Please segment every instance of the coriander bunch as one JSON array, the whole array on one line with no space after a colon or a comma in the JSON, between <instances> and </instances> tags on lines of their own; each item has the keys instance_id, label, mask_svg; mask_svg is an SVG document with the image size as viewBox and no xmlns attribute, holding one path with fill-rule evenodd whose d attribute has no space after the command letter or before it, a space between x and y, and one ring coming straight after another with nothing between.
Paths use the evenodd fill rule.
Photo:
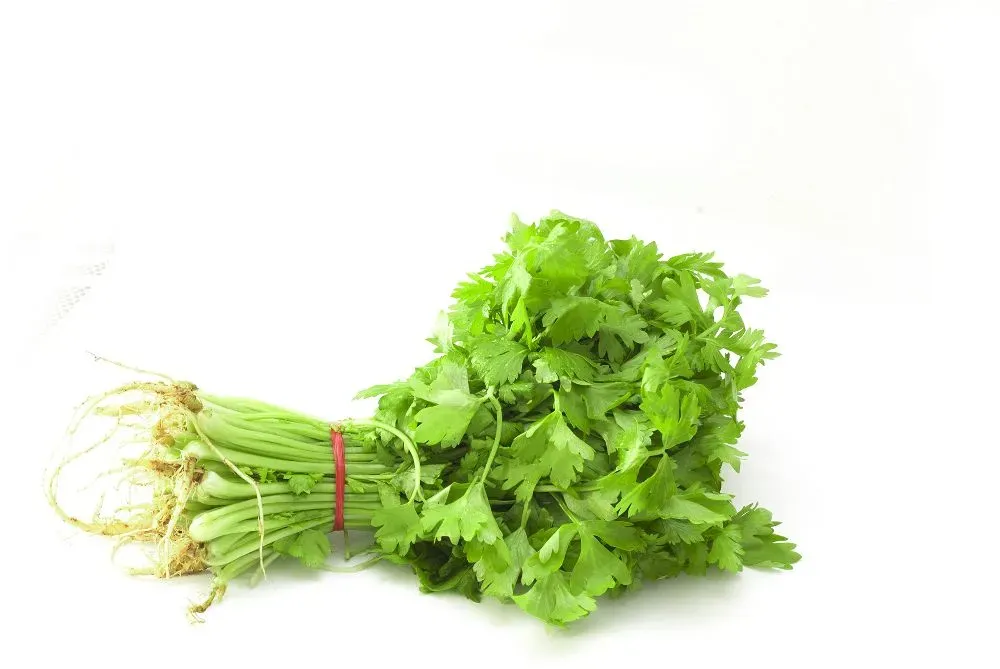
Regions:
<instances>
[{"instance_id":1,"label":"coriander bunch","mask_svg":"<svg viewBox=\"0 0 1000 669\"><path fill-rule=\"evenodd\" d=\"M211 396L187 383L135 383L100 399L91 412L114 415L118 424L137 418L147 431L145 452L125 461L130 482L150 485L154 492L148 505L88 523L63 515L85 529L157 544L156 575L210 569L216 576L210 604L235 576L285 555L311 566L326 567L336 479L329 444L330 429L342 431L347 442L346 528L374 530L371 557L409 566L424 591L455 591L477 601L485 596L511 602L545 622L561 625L588 615L602 595L637 587L642 581L755 567L788 569L800 558L768 511L754 504L738 507L723 487L726 468L738 472L744 453L735 446L744 428L739 416L744 391L756 383L759 367L778 354L761 331L747 327L738 311L743 300L767 294L754 277L727 274L711 254L691 253L664 258L655 244L632 239L607 241L594 223L556 212L533 225L513 221L504 252L454 290L455 302L433 333L436 357L405 379L365 390L359 396L380 398L373 419L330 423L257 401ZM128 392L143 395L142 400L117 401Z\"/></svg>"}]
</instances>

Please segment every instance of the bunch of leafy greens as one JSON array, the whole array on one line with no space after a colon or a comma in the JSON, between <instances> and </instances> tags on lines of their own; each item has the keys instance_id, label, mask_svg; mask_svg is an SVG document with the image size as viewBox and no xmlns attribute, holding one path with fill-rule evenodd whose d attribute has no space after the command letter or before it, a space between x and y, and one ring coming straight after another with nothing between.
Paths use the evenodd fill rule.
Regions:
<instances>
[{"instance_id":1,"label":"bunch of leafy greens","mask_svg":"<svg viewBox=\"0 0 1000 669\"><path fill-rule=\"evenodd\" d=\"M722 488L724 464L738 471L743 453L735 445L744 427L738 416L742 391L755 383L758 366L778 355L761 331L747 328L737 310L744 298L766 295L758 280L745 275L728 276L712 254L691 253L664 259L656 246L635 239L606 241L595 224L556 212L532 226L515 220L506 240L508 250L455 289L455 303L431 339L439 356L401 382L369 388L360 397L380 397L375 420L414 437L422 465L417 493L407 494L415 473L378 484L382 508L372 514L379 549L391 560L411 566L426 591L456 590L477 601L484 595L510 601L548 623L563 624L589 614L600 595L682 573L700 576L712 568L738 573L745 565L789 569L800 557L776 530L770 512L753 504L738 510ZM399 437L379 429L379 451L387 465L403 458Z\"/></svg>"},{"instance_id":2,"label":"bunch of leafy greens","mask_svg":"<svg viewBox=\"0 0 1000 669\"><path fill-rule=\"evenodd\" d=\"M738 510L722 488L724 464L738 471L743 454L735 445L744 427L738 418L742 391L755 383L758 366L778 355L759 330L746 328L737 310L744 298L765 295L756 278L726 275L710 254L689 254L663 259L656 246L633 239L606 241L593 223L556 213L531 226L515 221L506 241L509 249L454 290L455 303L432 337L438 357L401 382L371 388L361 396L380 397L375 417L334 424L257 400L209 395L187 382L135 381L86 402L75 425L89 415L113 417L116 426L95 444L66 458L51 475L48 501L65 520L87 531L153 547L153 565L138 571L164 577L210 570L215 576L208 600L191 608L197 614L223 595L230 580L285 556L311 567L326 568L339 489L343 486L343 530L375 530L371 557L410 565L426 591L457 591L477 601L485 595L509 601L548 623L561 625L589 614L599 596L633 587L645 580L755 566L788 569L800 557L775 528L770 512L754 505ZM115 432L132 432L116 447L123 481L147 492L145 503L127 502L108 515L98 510L91 522L64 511L57 500L56 480L63 466L107 443ZM331 455L331 428L343 434L346 477L341 483Z\"/></svg>"}]
</instances>

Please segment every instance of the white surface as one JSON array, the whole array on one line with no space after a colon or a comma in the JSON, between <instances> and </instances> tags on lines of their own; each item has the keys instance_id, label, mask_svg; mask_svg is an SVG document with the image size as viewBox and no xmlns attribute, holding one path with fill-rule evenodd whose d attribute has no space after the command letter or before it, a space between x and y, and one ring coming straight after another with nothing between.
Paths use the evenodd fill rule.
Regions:
<instances>
[{"instance_id":1,"label":"white surface","mask_svg":"<svg viewBox=\"0 0 1000 669\"><path fill-rule=\"evenodd\" d=\"M984 666L989 618L969 613L975 604L995 606L991 502L977 500L995 475L992 426L961 439L964 411L991 411L991 376L976 372L993 353L970 340L991 318L953 302L952 285L993 290L971 278L990 249L959 224L995 225L999 105L994 93L998 9L990 2L788 2L644 3L468 3L359 3L351 10L304 4L134 3L5 3L0 10L0 208L6 347L3 496L5 603L17 620L4 652L46 662L122 666L270 662L408 664L635 666L819 666L833 662L905 664L915 659ZM333 418L368 410L348 403L356 389L402 376L431 354L424 340L456 281L491 258L511 210L531 219L552 207L595 220L612 236L636 234L671 252L715 249L731 269L761 277L772 295L747 307L747 320L777 340L783 353L748 394L744 448L751 458L730 484L741 500L758 500L773 510L805 557L793 572L659 583L612 603L566 633L552 633L511 607L418 594L413 577L387 565L356 575L317 575L282 567L254 591L237 584L201 627L187 625L183 607L204 591L204 581L157 582L126 577L108 562L108 545L61 526L43 503L39 478L69 409L104 378L84 349L188 378L214 391L258 396ZM59 309L59 295L92 285L73 309ZM111 258L97 278L86 268Z\"/></svg>"}]
</instances>

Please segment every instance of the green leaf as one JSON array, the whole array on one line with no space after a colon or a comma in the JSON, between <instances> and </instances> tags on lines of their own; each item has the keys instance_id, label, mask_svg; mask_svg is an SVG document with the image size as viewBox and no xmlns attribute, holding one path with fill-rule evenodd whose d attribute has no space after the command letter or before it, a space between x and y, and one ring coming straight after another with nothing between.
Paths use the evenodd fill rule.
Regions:
<instances>
[{"instance_id":1,"label":"green leaf","mask_svg":"<svg viewBox=\"0 0 1000 669\"><path fill-rule=\"evenodd\" d=\"M581 493L577 496L572 494L564 495L564 500L571 512L581 519L586 520L596 519L611 520L617 517L614 506L619 494L614 490L595 490Z\"/></svg>"},{"instance_id":2,"label":"green leaf","mask_svg":"<svg viewBox=\"0 0 1000 669\"><path fill-rule=\"evenodd\" d=\"M440 312L436 320L432 335L429 341L435 345L435 352L440 353L446 353L452 350L453 346L454 332L454 327L447 313L445 312Z\"/></svg>"},{"instance_id":3,"label":"green leaf","mask_svg":"<svg viewBox=\"0 0 1000 669\"><path fill-rule=\"evenodd\" d=\"M768 290L760 285L760 280L743 274L738 274L732 278L732 288L735 296L763 297L767 295Z\"/></svg>"},{"instance_id":4,"label":"green leaf","mask_svg":"<svg viewBox=\"0 0 1000 669\"><path fill-rule=\"evenodd\" d=\"M682 573L683 569L683 562L676 556L672 553L665 552L661 550L645 554L638 561L638 566L639 570L644 577L651 580L656 580L675 577Z\"/></svg>"},{"instance_id":5,"label":"green leaf","mask_svg":"<svg viewBox=\"0 0 1000 669\"><path fill-rule=\"evenodd\" d=\"M734 378L737 389L742 390L750 387L757 382L756 371L759 366L763 365L766 360L772 359L778 356L775 345L763 342L752 348L743 355L735 367Z\"/></svg>"},{"instance_id":6,"label":"green leaf","mask_svg":"<svg viewBox=\"0 0 1000 669\"><path fill-rule=\"evenodd\" d=\"M684 544L674 547L674 551L681 559L684 572L690 575L703 576L707 573L708 563L707 557L708 553L707 543L696 543L694 544Z\"/></svg>"},{"instance_id":7,"label":"green leaf","mask_svg":"<svg viewBox=\"0 0 1000 669\"><path fill-rule=\"evenodd\" d=\"M729 464L735 472L740 472L741 460L747 454L733 446L743 431L743 423L726 416L713 416L702 422L701 426L692 442L700 451L704 453L708 462L719 462Z\"/></svg>"},{"instance_id":8,"label":"green leaf","mask_svg":"<svg viewBox=\"0 0 1000 669\"><path fill-rule=\"evenodd\" d=\"M592 520L584 522L584 527L599 538L605 543L612 547L626 551L638 551L646 547L639 530L631 524L625 521Z\"/></svg>"},{"instance_id":9,"label":"green leaf","mask_svg":"<svg viewBox=\"0 0 1000 669\"><path fill-rule=\"evenodd\" d=\"M523 341L530 342L533 336L533 318L528 312L525 300L519 298L510 316L510 329L507 335L512 339L521 335Z\"/></svg>"},{"instance_id":10,"label":"green leaf","mask_svg":"<svg viewBox=\"0 0 1000 669\"><path fill-rule=\"evenodd\" d=\"M732 517L732 506L728 495L707 492L690 489L670 498L662 511L662 517L686 520L696 524L720 524Z\"/></svg>"},{"instance_id":11,"label":"green leaf","mask_svg":"<svg viewBox=\"0 0 1000 669\"><path fill-rule=\"evenodd\" d=\"M704 542L704 538L702 534L706 526L693 524L687 521L669 518L658 520L654 527L657 533L668 543L683 543L687 544Z\"/></svg>"},{"instance_id":12,"label":"green leaf","mask_svg":"<svg viewBox=\"0 0 1000 669\"><path fill-rule=\"evenodd\" d=\"M699 405L697 397L692 393L684 392L672 383L666 383L655 392L643 392L641 408L655 428L660 432L665 447L669 448L689 440L695 435L699 422Z\"/></svg>"},{"instance_id":13,"label":"green leaf","mask_svg":"<svg viewBox=\"0 0 1000 669\"><path fill-rule=\"evenodd\" d=\"M526 267L523 255L516 258L512 258L498 279L498 286L501 297L501 305L504 313L510 313L510 306L517 299L526 295L532 284L532 276Z\"/></svg>"},{"instance_id":14,"label":"green leaf","mask_svg":"<svg viewBox=\"0 0 1000 669\"><path fill-rule=\"evenodd\" d=\"M380 384L372 386L361 391L355 395L354 399L363 399L377 397L384 395L390 391L408 388L408 384L396 382L398 383L386 384Z\"/></svg>"},{"instance_id":15,"label":"green leaf","mask_svg":"<svg viewBox=\"0 0 1000 669\"><path fill-rule=\"evenodd\" d=\"M401 504L397 493L391 490L388 486L380 485L379 490L382 507L373 513L371 524L378 529L375 533L375 538L382 550L389 553L396 553L404 556L420 535L420 519L412 502Z\"/></svg>"},{"instance_id":16,"label":"green leaf","mask_svg":"<svg viewBox=\"0 0 1000 669\"><path fill-rule=\"evenodd\" d=\"M687 253L674 256L666 261L666 265L675 271L680 271L684 270L719 278L726 278L722 270L723 264L713 260L715 253Z\"/></svg>"},{"instance_id":17,"label":"green leaf","mask_svg":"<svg viewBox=\"0 0 1000 669\"><path fill-rule=\"evenodd\" d=\"M719 529L718 533L712 541L711 548L708 554L708 563L717 565L721 569L735 573L742 570L744 549L741 543L742 535L738 525L729 524Z\"/></svg>"},{"instance_id":18,"label":"green leaf","mask_svg":"<svg viewBox=\"0 0 1000 669\"><path fill-rule=\"evenodd\" d=\"M569 486L576 480L578 473L582 470L584 462L592 459L594 455L593 448L577 436L559 415L552 425L549 435L549 447L544 453L542 460L545 464L550 478L555 485L565 488Z\"/></svg>"},{"instance_id":19,"label":"green leaf","mask_svg":"<svg viewBox=\"0 0 1000 669\"><path fill-rule=\"evenodd\" d=\"M567 523L558 527L536 553L529 556L524 562L522 572L522 583L529 585L539 579L560 569L564 563L569 546L577 535L579 527L573 523Z\"/></svg>"},{"instance_id":20,"label":"green leaf","mask_svg":"<svg viewBox=\"0 0 1000 669\"><path fill-rule=\"evenodd\" d=\"M630 286L629 297L633 307L638 310L648 294L645 288L645 284L641 281L637 279L631 279L629 285Z\"/></svg>"},{"instance_id":21,"label":"green leaf","mask_svg":"<svg viewBox=\"0 0 1000 669\"><path fill-rule=\"evenodd\" d=\"M691 273L686 271L678 271L671 277L666 278L662 284L662 288L667 297L678 303L682 304L691 316L693 322L700 324L705 324L705 317L695 281Z\"/></svg>"},{"instance_id":22,"label":"green leaf","mask_svg":"<svg viewBox=\"0 0 1000 669\"><path fill-rule=\"evenodd\" d=\"M438 444L444 447L454 447L460 443L473 417L478 409L477 405L458 406L444 405L434 405L420 410L415 417L418 425L413 435L418 442L431 445Z\"/></svg>"},{"instance_id":23,"label":"green leaf","mask_svg":"<svg viewBox=\"0 0 1000 669\"><path fill-rule=\"evenodd\" d=\"M415 396L434 404L417 412L414 418L418 424L414 435L417 441L431 445L440 444L444 447L452 447L460 443L482 400L469 392L468 369L451 360L444 359L438 369L432 382L428 385L419 379L413 377L409 382Z\"/></svg>"},{"instance_id":24,"label":"green leaf","mask_svg":"<svg viewBox=\"0 0 1000 669\"><path fill-rule=\"evenodd\" d=\"M532 499L535 487L546 474L545 464L535 461L524 461L517 457L506 462L499 470L505 490L515 489L515 499L520 502L527 503Z\"/></svg>"},{"instance_id":25,"label":"green leaf","mask_svg":"<svg viewBox=\"0 0 1000 669\"><path fill-rule=\"evenodd\" d=\"M577 436L566 424L561 413L553 412L534 424L526 431L515 439L510 448L523 466L518 468L504 486L509 489L520 483L533 477L549 477L555 485L564 488L568 487L575 481L585 462L594 457L594 451L592 447Z\"/></svg>"},{"instance_id":26,"label":"green leaf","mask_svg":"<svg viewBox=\"0 0 1000 669\"><path fill-rule=\"evenodd\" d=\"M296 558L305 565L311 568L321 568L325 563L331 552L331 548L328 537L324 532L314 529L306 529L300 533L280 539L270 546L277 552Z\"/></svg>"},{"instance_id":27,"label":"green leaf","mask_svg":"<svg viewBox=\"0 0 1000 669\"><path fill-rule=\"evenodd\" d=\"M321 474L293 474L288 476L287 481L291 492L298 495L304 495L309 493L324 476Z\"/></svg>"},{"instance_id":28,"label":"green leaf","mask_svg":"<svg viewBox=\"0 0 1000 669\"><path fill-rule=\"evenodd\" d=\"M360 493L369 492L369 484L350 476L347 476L345 482L346 489L351 492Z\"/></svg>"},{"instance_id":29,"label":"green leaf","mask_svg":"<svg viewBox=\"0 0 1000 669\"><path fill-rule=\"evenodd\" d=\"M465 543L465 549L468 560L473 562L473 567L477 574L477 579L479 573L486 574L491 572L496 573L505 572L510 565L511 556L504 541L486 541L479 539L473 539Z\"/></svg>"},{"instance_id":30,"label":"green leaf","mask_svg":"<svg viewBox=\"0 0 1000 669\"><path fill-rule=\"evenodd\" d=\"M411 379L410 384L415 396L430 403L458 407L465 407L476 403L478 399L470 393L467 368L450 360L445 360L440 366L434 379L429 386L416 379Z\"/></svg>"},{"instance_id":31,"label":"green leaf","mask_svg":"<svg viewBox=\"0 0 1000 669\"><path fill-rule=\"evenodd\" d=\"M584 386L575 386L563 385L557 392L561 412L570 425L586 434L590 432L593 426L584 396L580 390Z\"/></svg>"},{"instance_id":32,"label":"green leaf","mask_svg":"<svg viewBox=\"0 0 1000 669\"><path fill-rule=\"evenodd\" d=\"M677 328L692 322L695 320L695 316L687 305L683 302L674 300L662 299L656 299L649 302L649 307L656 312L656 320L670 327Z\"/></svg>"},{"instance_id":33,"label":"green leaf","mask_svg":"<svg viewBox=\"0 0 1000 669\"><path fill-rule=\"evenodd\" d=\"M422 463L420 473L420 480L422 484L438 487L437 485L446 465L441 463L434 464L430 463ZM411 467L396 472L391 479L391 484L397 491L406 492L412 490L415 484L415 470Z\"/></svg>"},{"instance_id":34,"label":"green leaf","mask_svg":"<svg viewBox=\"0 0 1000 669\"><path fill-rule=\"evenodd\" d=\"M531 370L527 370L515 381L500 386L497 393L500 400L507 404L515 404L521 401L529 401L536 390L537 383Z\"/></svg>"},{"instance_id":35,"label":"green leaf","mask_svg":"<svg viewBox=\"0 0 1000 669\"><path fill-rule=\"evenodd\" d=\"M505 543L510 559L506 569L500 570L491 569L485 562L477 562L474 566L477 576L482 584L484 593L502 599L510 599L513 595L514 587L520 576L523 564L534 551L530 544L525 528L520 528L504 538Z\"/></svg>"},{"instance_id":36,"label":"green leaf","mask_svg":"<svg viewBox=\"0 0 1000 669\"><path fill-rule=\"evenodd\" d=\"M779 524L773 520L770 512L754 504L743 508L733 518L733 524L741 529L741 544L744 550L743 563L749 566L771 568L788 569L801 559L801 555L795 551L796 545L786 540L786 538L775 533L773 528Z\"/></svg>"},{"instance_id":37,"label":"green leaf","mask_svg":"<svg viewBox=\"0 0 1000 669\"><path fill-rule=\"evenodd\" d=\"M596 270L607 262L606 245L600 232L593 223L555 212L538 223L538 230L541 238L525 252L531 259L536 274L559 291L565 293L583 284Z\"/></svg>"},{"instance_id":38,"label":"green leaf","mask_svg":"<svg viewBox=\"0 0 1000 669\"><path fill-rule=\"evenodd\" d=\"M586 530L581 529L579 536L581 544L580 555L572 572L570 583L570 589L576 592L581 592L591 596L599 596L617 584L627 585L632 582L630 569L618 557Z\"/></svg>"},{"instance_id":39,"label":"green leaf","mask_svg":"<svg viewBox=\"0 0 1000 669\"><path fill-rule=\"evenodd\" d=\"M633 393L632 385L616 381L615 383L595 383L591 385L581 387L576 390L583 398L589 418L596 420L604 419L608 413L630 399Z\"/></svg>"},{"instance_id":40,"label":"green leaf","mask_svg":"<svg viewBox=\"0 0 1000 669\"><path fill-rule=\"evenodd\" d=\"M570 382L591 382L595 377L598 367L595 361L581 354L569 350L546 347L541 350L533 363L536 368L536 377L539 382L552 383L557 381Z\"/></svg>"},{"instance_id":41,"label":"green leaf","mask_svg":"<svg viewBox=\"0 0 1000 669\"><path fill-rule=\"evenodd\" d=\"M278 472L269 468L256 466L240 466L239 470L259 483L274 483L278 482Z\"/></svg>"},{"instance_id":42,"label":"green leaf","mask_svg":"<svg viewBox=\"0 0 1000 669\"><path fill-rule=\"evenodd\" d=\"M661 269L661 255L655 242L647 244L633 237L627 240L614 240L610 242L610 246L619 259L620 269L618 273L625 277L633 277L630 281L643 286L650 284Z\"/></svg>"},{"instance_id":43,"label":"green leaf","mask_svg":"<svg viewBox=\"0 0 1000 669\"><path fill-rule=\"evenodd\" d=\"M790 542L784 541L784 537L775 535L766 539L761 539L753 542L751 546L745 549L744 564L751 566L766 568L791 569L792 565L801 559L801 555L795 551L796 545Z\"/></svg>"},{"instance_id":44,"label":"green leaf","mask_svg":"<svg viewBox=\"0 0 1000 669\"><path fill-rule=\"evenodd\" d=\"M571 591L562 572L557 571L537 581L530 590L523 594L512 597L518 606L530 614L550 624L562 625L585 616L596 608L596 604L592 597L583 593L575 593Z\"/></svg>"},{"instance_id":45,"label":"green leaf","mask_svg":"<svg viewBox=\"0 0 1000 669\"><path fill-rule=\"evenodd\" d=\"M607 307L604 303L591 297L568 296L554 300L551 307L545 314L542 322L551 341L555 346L594 336L605 318Z\"/></svg>"},{"instance_id":46,"label":"green leaf","mask_svg":"<svg viewBox=\"0 0 1000 669\"><path fill-rule=\"evenodd\" d=\"M648 447L650 447L653 429L645 415L640 412L628 412L617 410L613 413L613 421L604 421L598 429L605 442L609 454L613 455L617 463L616 470L623 471L642 464L649 455Z\"/></svg>"},{"instance_id":47,"label":"green leaf","mask_svg":"<svg viewBox=\"0 0 1000 669\"><path fill-rule=\"evenodd\" d=\"M447 538L454 543L476 539L488 544L493 544L499 540L501 533L488 502L483 484L480 483L469 487L467 491L453 502L447 502L452 486L450 485L426 501L423 506L420 525L424 532L435 533L435 539Z\"/></svg>"},{"instance_id":48,"label":"green leaf","mask_svg":"<svg viewBox=\"0 0 1000 669\"><path fill-rule=\"evenodd\" d=\"M477 274L470 273L466 276L471 280L459 283L452 293L452 297L461 302L472 304L480 304L486 302L492 296L495 286L492 282L486 280Z\"/></svg>"},{"instance_id":49,"label":"green leaf","mask_svg":"<svg viewBox=\"0 0 1000 669\"><path fill-rule=\"evenodd\" d=\"M487 386L498 386L502 384L512 382L520 376L525 358L528 352L527 348L518 342L503 338L492 338L482 337L473 342L471 352L471 364Z\"/></svg>"},{"instance_id":50,"label":"green leaf","mask_svg":"<svg viewBox=\"0 0 1000 669\"><path fill-rule=\"evenodd\" d=\"M615 510L619 514L627 514L630 518L636 516L649 516L656 517L669 507L672 497L677 490L673 474L673 463L669 456L662 455L652 475L636 485L622 497Z\"/></svg>"},{"instance_id":51,"label":"green leaf","mask_svg":"<svg viewBox=\"0 0 1000 669\"><path fill-rule=\"evenodd\" d=\"M607 309L604 313L604 320L599 329L598 351L599 355L613 362L619 362L624 359L626 353L631 350L638 344L646 343L649 339L649 335L646 331L647 324L643 318L626 306L620 304L617 309Z\"/></svg>"}]
</instances>

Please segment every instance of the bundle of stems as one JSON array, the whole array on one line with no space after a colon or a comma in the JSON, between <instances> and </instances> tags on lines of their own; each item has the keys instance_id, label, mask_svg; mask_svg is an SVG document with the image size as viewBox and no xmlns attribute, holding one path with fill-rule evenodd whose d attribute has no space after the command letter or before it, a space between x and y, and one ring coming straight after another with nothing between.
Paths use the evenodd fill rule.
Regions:
<instances>
[{"instance_id":1,"label":"bundle of stems","mask_svg":"<svg viewBox=\"0 0 1000 669\"><path fill-rule=\"evenodd\" d=\"M296 557L311 567L324 567L331 548L326 535L334 528L336 505L336 471L330 431L335 430L343 435L345 464L343 530L371 530L373 513L382 506L375 484L395 480L420 468L411 439L395 428L372 420L335 424L257 400L209 395L188 382L165 381L127 383L88 401L71 424L70 433L75 434L85 421L103 418L114 425L100 440L69 456L53 469L48 484L49 503L64 520L88 532L118 537L118 545L143 544L150 563L130 570L166 578L210 570L215 577L207 600L192 606L192 614L201 612L223 593L232 579L256 567L260 576L267 565L281 555ZM59 481L66 466L107 445L121 449L121 466L112 470L128 488L130 500L137 489L146 493L141 503L126 503L107 511L103 495L91 520L84 520L65 511L58 498ZM402 449L399 454L380 445L374 433L378 428L396 437ZM348 569L363 568L378 559L377 555ZM350 558L349 545L345 540L345 557Z\"/></svg>"}]
</instances>

